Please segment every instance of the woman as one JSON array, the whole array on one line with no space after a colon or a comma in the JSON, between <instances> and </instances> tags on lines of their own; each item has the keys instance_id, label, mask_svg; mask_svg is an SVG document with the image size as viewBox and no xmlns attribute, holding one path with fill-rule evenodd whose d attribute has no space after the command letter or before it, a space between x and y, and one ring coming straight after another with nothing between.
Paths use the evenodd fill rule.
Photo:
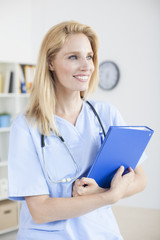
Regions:
<instances>
[{"instance_id":1,"label":"woman","mask_svg":"<svg viewBox=\"0 0 160 240\"><path fill-rule=\"evenodd\" d=\"M101 126L90 105L85 101L90 93L95 89L98 80L97 37L93 30L88 26L72 21L60 23L49 30L44 39L41 48L37 65L35 77L27 111L16 118L12 125L10 140L9 157L9 198L13 200L22 200L22 205L19 230L17 240L66 239L80 240L85 239L89 240L98 239L122 239L121 235L111 209L110 205L125 197L132 195L144 189L145 185L145 174L141 165L139 164L134 171L130 168L129 173L123 176L124 167L121 166L112 180L110 189L106 189L100 188L94 180L85 177L91 166L98 150L101 144L99 133L101 132ZM118 111L111 105L107 103L91 101L90 102L99 115L106 132L110 125L123 125L124 123Z\"/></svg>"}]
</instances>

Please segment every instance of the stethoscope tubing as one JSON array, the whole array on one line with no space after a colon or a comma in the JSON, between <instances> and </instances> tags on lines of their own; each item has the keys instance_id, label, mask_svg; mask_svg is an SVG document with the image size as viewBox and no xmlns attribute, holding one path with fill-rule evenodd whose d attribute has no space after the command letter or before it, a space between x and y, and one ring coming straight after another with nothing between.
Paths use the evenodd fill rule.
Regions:
<instances>
[{"instance_id":1,"label":"stethoscope tubing","mask_svg":"<svg viewBox=\"0 0 160 240\"><path fill-rule=\"evenodd\" d=\"M70 178L68 177L69 178L64 178L60 180L56 180L58 181L52 179L49 174L48 170L47 169L45 156L44 151L45 144L42 148L42 152L44 164L45 171L47 175L47 176L51 182L56 183L64 183L69 182L77 178L78 178L79 169L77 164L73 156L64 140L61 136L59 136L55 135L55 137L59 139L64 145L66 150L67 150L75 165L76 169L76 176ZM41 140L44 141L44 140L45 139ZM44 134L43 137L44 139Z\"/></svg>"},{"instance_id":2,"label":"stethoscope tubing","mask_svg":"<svg viewBox=\"0 0 160 240\"><path fill-rule=\"evenodd\" d=\"M55 137L57 137L64 145L71 158L75 165L76 169L76 175L74 177L68 178L64 178L60 180L54 180L51 178L47 169L45 155L44 151L45 145L45 139L44 139L45 137L42 133L41 136L41 145L43 158L44 164L44 168L47 176L50 181L54 183L62 183L71 182L73 180L77 179L79 174L79 169L78 165L73 156L67 145L64 140L62 136L55 135ZM104 128L100 118L97 112L93 106L89 101L86 101L86 102L91 108L94 114L98 120L102 130L104 137L106 136ZM101 142L102 144L102 141Z\"/></svg>"}]
</instances>

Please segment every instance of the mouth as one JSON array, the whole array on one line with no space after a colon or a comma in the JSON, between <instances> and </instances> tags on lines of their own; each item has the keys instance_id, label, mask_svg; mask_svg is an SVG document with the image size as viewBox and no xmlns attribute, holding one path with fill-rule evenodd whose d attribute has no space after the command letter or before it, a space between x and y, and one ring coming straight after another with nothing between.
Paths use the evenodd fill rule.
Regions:
<instances>
[{"instance_id":1,"label":"mouth","mask_svg":"<svg viewBox=\"0 0 160 240\"><path fill-rule=\"evenodd\" d=\"M89 80L89 75L74 75L73 77L82 82L88 82Z\"/></svg>"}]
</instances>

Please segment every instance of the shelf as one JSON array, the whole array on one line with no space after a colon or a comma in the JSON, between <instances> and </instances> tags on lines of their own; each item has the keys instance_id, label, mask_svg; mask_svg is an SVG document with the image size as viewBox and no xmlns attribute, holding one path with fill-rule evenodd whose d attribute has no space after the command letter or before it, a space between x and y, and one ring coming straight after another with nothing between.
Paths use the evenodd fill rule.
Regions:
<instances>
[{"instance_id":1,"label":"shelf","mask_svg":"<svg viewBox=\"0 0 160 240\"><path fill-rule=\"evenodd\" d=\"M7 167L8 165L8 161L1 161L0 163L0 167Z\"/></svg>"},{"instance_id":2,"label":"shelf","mask_svg":"<svg viewBox=\"0 0 160 240\"><path fill-rule=\"evenodd\" d=\"M0 198L0 201L8 200L8 197L4 198Z\"/></svg>"},{"instance_id":3,"label":"shelf","mask_svg":"<svg viewBox=\"0 0 160 240\"><path fill-rule=\"evenodd\" d=\"M13 62L6 63L4 62L0 62L0 66L1 78L3 89L5 89L4 92L0 92L0 113L6 112L10 115L11 119L10 123L12 124L13 120L15 119L17 115L23 111L27 105L28 100L30 95L30 93L20 93L20 82L24 81L24 79L26 83L31 82L29 78L28 82L27 75L28 76L32 77L28 73L28 71L32 70L36 70L33 68L31 69L30 66L35 64L21 64ZM4 127L0 128L0 178L1 180L6 179L8 179L8 158L7 160L9 145L9 136L11 127L12 126L8 125L6 125L10 127ZM18 226L15 225L19 222L15 222L11 228L9 227L3 230L0 230L0 237L1 239L1 234L3 234L11 231L18 230ZM2 192L1 195L0 202L7 199L8 195L7 197L4 190L4 195ZM11 83L12 83L13 87L11 93L9 93L9 87ZM18 207L17 211L18 215L18 220L19 218L19 212L20 208L18 203ZM13 82L12 81L12 75L14 80ZM34 75L34 71L32 71L33 76ZM14 76L10 73L13 72ZM29 87L29 91L31 90Z\"/></svg>"},{"instance_id":4,"label":"shelf","mask_svg":"<svg viewBox=\"0 0 160 240\"><path fill-rule=\"evenodd\" d=\"M10 131L10 127L8 127L2 128L4 127L0 128L0 133L6 133Z\"/></svg>"},{"instance_id":5,"label":"shelf","mask_svg":"<svg viewBox=\"0 0 160 240\"><path fill-rule=\"evenodd\" d=\"M0 98L14 98L18 97L23 98L24 97L25 98L29 97L30 94L26 93L22 94L23 93L0 93Z\"/></svg>"},{"instance_id":6,"label":"shelf","mask_svg":"<svg viewBox=\"0 0 160 240\"><path fill-rule=\"evenodd\" d=\"M0 235L3 234L17 230L18 230L19 226L14 226L16 227L8 228L10 229L0 230Z\"/></svg>"}]
</instances>

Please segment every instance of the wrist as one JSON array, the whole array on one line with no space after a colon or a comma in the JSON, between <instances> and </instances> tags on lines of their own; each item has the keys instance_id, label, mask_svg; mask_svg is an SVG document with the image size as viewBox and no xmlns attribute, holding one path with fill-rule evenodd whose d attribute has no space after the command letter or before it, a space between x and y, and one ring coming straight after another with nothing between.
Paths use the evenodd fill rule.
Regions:
<instances>
[{"instance_id":1,"label":"wrist","mask_svg":"<svg viewBox=\"0 0 160 240\"><path fill-rule=\"evenodd\" d=\"M107 189L105 192L101 193L105 203L105 205L112 204L113 204L119 201L120 200L120 196L119 191L118 191L115 189Z\"/></svg>"}]
</instances>

